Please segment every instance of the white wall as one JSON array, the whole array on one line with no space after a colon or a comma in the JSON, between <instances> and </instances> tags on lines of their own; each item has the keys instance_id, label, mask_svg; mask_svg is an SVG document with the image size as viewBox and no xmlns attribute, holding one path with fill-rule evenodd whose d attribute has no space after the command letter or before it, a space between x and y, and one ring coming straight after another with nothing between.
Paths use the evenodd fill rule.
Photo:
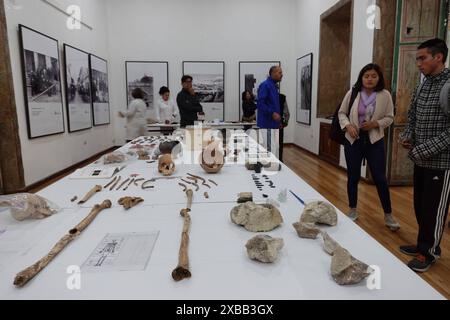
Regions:
<instances>
[{"instance_id":1,"label":"white wall","mask_svg":"<svg viewBox=\"0 0 450 320\"><path fill-rule=\"evenodd\" d=\"M82 19L93 27L93 32L83 26L81 30L71 31L66 26L67 17L40 0L15 0L16 6L9 5L7 0L5 4L10 52L18 118L26 186L34 183L106 149L114 145L114 138L113 125L95 128L81 132L69 134L67 130L67 122L66 109L64 103L64 116L66 133L59 135L32 140L28 139L20 56L18 32L18 25L22 24L59 40L61 61L62 59L62 47L64 42L107 59L108 57L106 10L105 0L52 0L56 4L65 9L72 4L81 6L82 13ZM62 63L61 70L65 70Z\"/></svg>"},{"instance_id":2,"label":"white wall","mask_svg":"<svg viewBox=\"0 0 450 320\"><path fill-rule=\"evenodd\" d=\"M340 1L338 0L297 0L297 28L299 31L296 48L297 58L309 53L313 51L314 57L312 107L312 126L307 126L292 122L291 131L294 143L315 154L319 154L320 130L320 122L325 120L317 118L318 78L319 67L318 63L319 59L320 35L320 15ZM367 22L368 16L366 12L367 7L373 3L373 0L354 0L353 42L351 68L351 84L355 83L359 73L363 66L372 62L373 52L373 48L374 32L367 27ZM341 154L341 166L345 167L345 159L343 154ZM365 176L365 167L361 175Z\"/></svg>"},{"instance_id":3,"label":"white wall","mask_svg":"<svg viewBox=\"0 0 450 320\"><path fill-rule=\"evenodd\" d=\"M169 61L169 85L174 96L179 92L182 73L182 61L199 60L225 61L225 98L226 120L239 120L239 61L270 60L280 60L284 68L285 77L282 86L282 92L286 94L291 110L295 111L295 88L296 76L295 72L296 8L296 0L285 0L281 1L265 0L141 0L126 1L120 0L108 0L108 10L111 76L111 99L115 117L116 111L126 107L125 60ZM117 142L124 142L125 137L124 120L118 120L115 130ZM292 141L288 134L285 140ZM291 124L295 123L295 112Z\"/></svg>"}]
</instances>

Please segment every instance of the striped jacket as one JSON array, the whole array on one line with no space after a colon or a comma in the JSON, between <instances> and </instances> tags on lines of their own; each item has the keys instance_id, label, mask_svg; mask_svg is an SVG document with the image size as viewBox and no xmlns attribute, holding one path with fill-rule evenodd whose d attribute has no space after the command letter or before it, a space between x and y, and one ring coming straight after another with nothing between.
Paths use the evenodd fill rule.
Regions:
<instances>
[{"instance_id":1,"label":"striped jacket","mask_svg":"<svg viewBox=\"0 0 450 320\"><path fill-rule=\"evenodd\" d=\"M409 153L409 157L417 166L431 169L444 170L450 169L450 117L444 113L441 107L440 99L441 91L445 84L450 78L450 69L444 69L444 71L435 76L428 76L422 86L419 85L414 92L408 115L408 123L404 132L402 133L401 138L408 139L412 142L413 148Z\"/></svg>"}]
</instances>

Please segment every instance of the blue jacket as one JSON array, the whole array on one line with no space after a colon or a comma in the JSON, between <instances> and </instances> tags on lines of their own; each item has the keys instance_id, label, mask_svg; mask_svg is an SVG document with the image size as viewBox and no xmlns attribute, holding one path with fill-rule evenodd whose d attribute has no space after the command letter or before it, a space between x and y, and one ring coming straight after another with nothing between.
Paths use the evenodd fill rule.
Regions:
<instances>
[{"instance_id":1,"label":"blue jacket","mask_svg":"<svg viewBox=\"0 0 450 320\"><path fill-rule=\"evenodd\" d=\"M272 117L273 113L277 113L281 115L280 100L279 95L279 91L275 81L270 77L261 84L258 90L258 95L257 108L258 112L257 117L257 124L259 128L264 129L279 129L281 123L274 121Z\"/></svg>"}]
</instances>

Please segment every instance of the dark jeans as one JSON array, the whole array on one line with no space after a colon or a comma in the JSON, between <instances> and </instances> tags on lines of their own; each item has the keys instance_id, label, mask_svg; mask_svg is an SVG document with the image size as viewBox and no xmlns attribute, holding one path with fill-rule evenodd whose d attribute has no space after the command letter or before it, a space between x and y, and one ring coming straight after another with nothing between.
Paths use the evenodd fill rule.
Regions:
<instances>
[{"instance_id":1,"label":"dark jeans","mask_svg":"<svg viewBox=\"0 0 450 320\"><path fill-rule=\"evenodd\" d=\"M369 133L361 131L360 137L352 146L347 140L345 144L345 154L347 166L348 180L347 188L350 208L357 208L358 190L358 185L361 178L361 168L363 159L367 160L374 182L377 188L378 194L385 214L391 214L392 212L391 202L389 189L386 176L386 165L384 139L383 139L371 145L368 134Z\"/></svg>"},{"instance_id":2,"label":"dark jeans","mask_svg":"<svg viewBox=\"0 0 450 320\"><path fill-rule=\"evenodd\" d=\"M283 162L283 158L284 144L284 128L283 128L279 130L279 158L280 162Z\"/></svg>"}]
</instances>

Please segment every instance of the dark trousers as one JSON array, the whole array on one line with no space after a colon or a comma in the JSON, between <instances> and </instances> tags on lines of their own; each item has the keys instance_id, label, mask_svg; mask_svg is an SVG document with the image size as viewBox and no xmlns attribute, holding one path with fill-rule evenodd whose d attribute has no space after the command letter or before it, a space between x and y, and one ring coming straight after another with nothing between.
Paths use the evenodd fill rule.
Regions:
<instances>
[{"instance_id":1,"label":"dark trousers","mask_svg":"<svg viewBox=\"0 0 450 320\"><path fill-rule=\"evenodd\" d=\"M345 146L345 154L347 166L348 181L347 188L350 208L357 208L358 192L358 185L361 178L361 169L363 158L367 160L374 182L377 188L378 194L385 214L391 214L392 212L391 202L389 189L386 176L386 165L384 139L379 141L374 144L371 144L367 132L360 132L360 138L352 146L347 140Z\"/></svg>"},{"instance_id":2,"label":"dark trousers","mask_svg":"<svg viewBox=\"0 0 450 320\"><path fill-rule=\"evenodd\" d=\"M279 158L280 162L283 162L283 158L284 140L284 130L282 127L279 131Z\"/></svg>"},{"instance_id":3,"label":"dark trousers","mask_svg":"<svg viewBox=\"0 0 450 320\"><path fill-rule=\"evenodd\" d=\"M448 214L449 205L450 183L450 170L437 170L424 168L415 166L414 171L414 205L416 217L419 229L417 244L418 250L422 255L429 257L437 257L441 255L440 243L443 235L445 224Z\"/></svg>"}]
</instances>

